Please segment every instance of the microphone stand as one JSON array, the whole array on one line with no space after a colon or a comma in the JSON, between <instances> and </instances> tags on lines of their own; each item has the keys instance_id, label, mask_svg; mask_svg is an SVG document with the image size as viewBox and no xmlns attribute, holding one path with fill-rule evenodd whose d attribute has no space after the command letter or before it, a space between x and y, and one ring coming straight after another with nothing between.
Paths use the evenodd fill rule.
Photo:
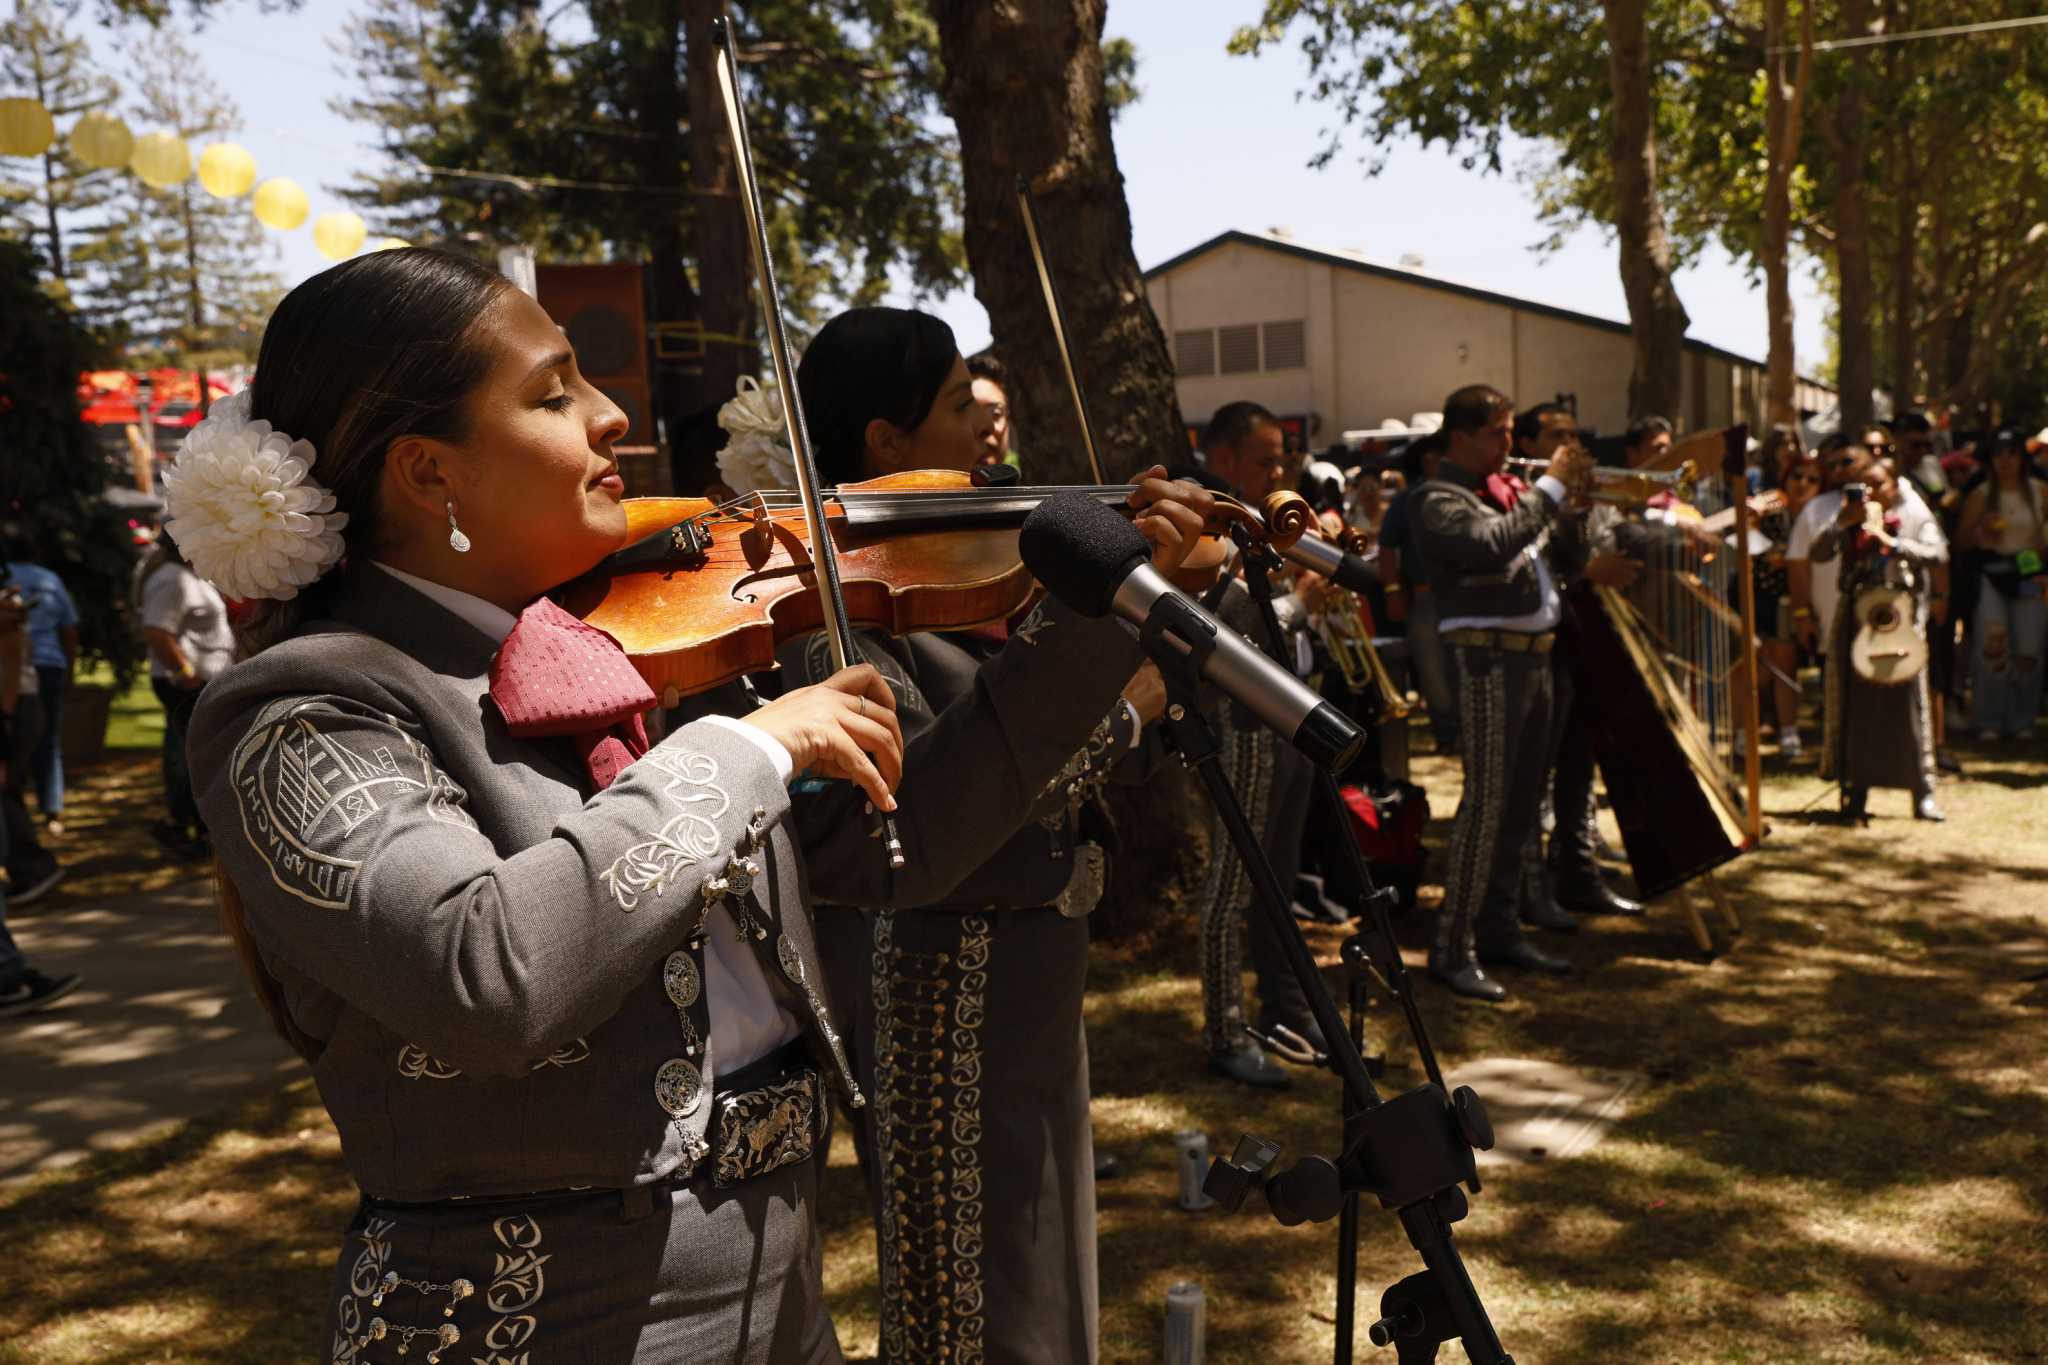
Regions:
<instances>
[{"instance_id":1,"label":"microphone stand","mask_svg":"<svg viewBox=\"0 0 2048 1365\"><path fill-rule=\"evenodd\" d=\"M1361 851L1349 844L1354 870L1366 892L1372 930L1346 941L1342 957L1354 971L1375 969L1402 1004L1430 1083L1383 1100L1291 913L1285 893L1222 767L1219 744L1200 704L1201 670L1214 640L1183 611L1184 599L1168 595L1155 606L1139 635L1167 685L1166 728L1185 765L1195 769L1252 882L1258 912L1266 916L1328 1046L1325 1062L1343 1080L1343 1149L1336 1158L1307 1155L1285 1170L1276 1170L1280 1146L1247 1132L1229 1157L1214 1160L1204 1182L1205 1193L1235 1212L1255 1185L1262 1187L1273 1215L1284 1227L1341 1216L1336 1362L1352 1360L1360 1194L1372 1194L1397 1215L1426 1268L1388 1287L1368 1336L1375 1346L1395 1345L1401 1365L1433 1361L1442 1342L1457 1338L1475 1365L1511 1365L1454 1243L1451 1226L1470 1210L1461 1184L1479 1190L1474 1151L1491 1148L1494 1137L1482 1103L1468 1086L1447 1094L1392 933L1388 909L1392 891L1374 890ZM1240 537L1248 585L1261 612L1269 653L1280 654L1281 635L1271 600L1271 552ZM1319 790L1342 820L1345 813L1333 774L1318 768Z\"/></svg>"}]
</instances>

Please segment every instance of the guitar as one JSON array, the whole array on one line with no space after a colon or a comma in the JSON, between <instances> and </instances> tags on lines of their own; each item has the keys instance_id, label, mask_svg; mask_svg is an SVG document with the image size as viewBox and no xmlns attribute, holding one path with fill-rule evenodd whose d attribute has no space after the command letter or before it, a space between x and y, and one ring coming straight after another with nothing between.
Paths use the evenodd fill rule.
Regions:
<instances>
[{"instance_id":1,"label":"guitar","mask_svg":"<svg viewBox=\"0 0 2048 1365\"><path fill-rule=\"evenodd\" d=\"M1914 627L1914 598L1911 590L1889 587L1870 587L1858 592L1852 610L1858 628L1850 644L1850 662L1859 677L1880 685L1899 685L1913 681L1928 663L1928 644Z\"/></svg>"}]
</instances>

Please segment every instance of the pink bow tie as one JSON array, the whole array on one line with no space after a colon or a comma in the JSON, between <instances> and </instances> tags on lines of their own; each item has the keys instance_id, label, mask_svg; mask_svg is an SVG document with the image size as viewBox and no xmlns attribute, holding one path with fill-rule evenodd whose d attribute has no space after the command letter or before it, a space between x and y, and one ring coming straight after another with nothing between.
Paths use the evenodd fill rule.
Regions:
<instances>
[{"instance_id":1,"label":"pink bow tie","mask_svg":"<svg viewBox=\"0 0 2048 1365\"><path fill-rule=\"evenodd\" d=\"M606 788L650 746L642 716L657 700L612 636L582 622L545 597L524 609L491 663L489 693L513 736L523 738L564 737L572 738L598 790Z\"/></svg>"}]
</instances>

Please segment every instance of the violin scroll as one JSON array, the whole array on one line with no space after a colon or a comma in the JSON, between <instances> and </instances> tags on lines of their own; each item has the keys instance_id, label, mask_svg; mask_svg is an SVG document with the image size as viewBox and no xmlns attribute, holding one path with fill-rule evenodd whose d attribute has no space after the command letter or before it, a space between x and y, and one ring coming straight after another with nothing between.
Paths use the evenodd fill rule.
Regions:
<instances>
[{"instance_id":1,"label":"violin scroll","mask_svg":"<svg viewBox=\"0 0 2048 1365\"><path fill-rule=\"evenodd\" d=\"M1270 542L1275 549L1284 550L1292 546L1306 534L1318 528L1318 520L1313 508L1303 496L1296 492L1282 490L1269 495L1261 504L1261 510Z\"/></svg>"}]
</instances>

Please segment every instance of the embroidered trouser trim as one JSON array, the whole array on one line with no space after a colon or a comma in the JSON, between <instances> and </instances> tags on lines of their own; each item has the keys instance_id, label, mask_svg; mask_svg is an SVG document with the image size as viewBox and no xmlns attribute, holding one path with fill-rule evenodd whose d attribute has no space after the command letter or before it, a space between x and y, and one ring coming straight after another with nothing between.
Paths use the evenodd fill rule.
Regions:
<instances>
[{"instance_id":1,"label":"embroidered trouser trim","mask_svg":"<svg viewBox=\"0 0 2048 1365\"><path fill-rule=\"evenodd\" d=\"M1552 753L1552 676L1549 656L1453 646L1459 683L1464 785L1451 836L1444 907L1439 919L1432 957L1438 967L1454 967L1473 960L1480 940L1493 947L1511 944L1521 936L1516 912L1525 881L1525 863L1540 834L1539 813Z\"/></svg>"},{"instance_id":2,"label":"embroidered trouser trim","mask_svg":"<svg viewBox=\"0 0 2048 1365\"><path fill-rule=\"evenodd\" d=\"M982 1134L983 1028L993 939L991 921L983 916L961 916L957 952L928 955L902 951L895 943L895 913L881 910L872 916L871 986L875 1020L874 1143L881 1218L878 1229L882 1359L889 1361L944 1360L974 1365L986 1358Z\"/></svg>"},{"instance_id":3,"label":"embroidered trouser trim","mask_svg":"<svg viewBox=\"0 0 2048 1365\"><path fill-rule=\"evenodd\" d=\"M1200 898L1201 951L1206 1045L1212 1054L1234 1050L1243 1042L1246 1010L1243 980L1243 912L1250 895L1250 878L1220 817L1210 819L1210 866ZM1253 830L1265 843L1273 781L1275 737L1262 729L1241 730L1226 723L1218 727L1223 772L1242 802Z\"/></svg>"}]
</instances>

